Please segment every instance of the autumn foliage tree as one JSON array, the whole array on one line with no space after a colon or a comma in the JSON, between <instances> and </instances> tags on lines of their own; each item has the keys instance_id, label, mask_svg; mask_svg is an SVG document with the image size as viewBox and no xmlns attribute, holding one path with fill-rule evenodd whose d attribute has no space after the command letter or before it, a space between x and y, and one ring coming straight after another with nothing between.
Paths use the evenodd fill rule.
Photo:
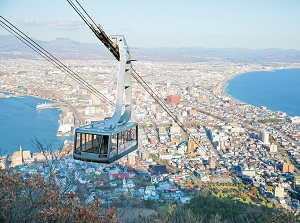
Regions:
<instances>
[{"instance_id":1,"label":"autumn foliage tree","mask_svg":"<svg viewBox=\"0 0 300 223\"><path fill-rule=\"evenodd\" d=\"M119 221L115 218L116 214L116 209L112 208L106 210L102 209L100 201L96 198L92 204L85 205L79 200L74 192L65 192L60 189L62 188L46 180L39 174L31 175L24 177L24 175L20 173L15 173L11 170L0 170L0 222L105 222L109 223Z\"/></svg>"}]
</instances>

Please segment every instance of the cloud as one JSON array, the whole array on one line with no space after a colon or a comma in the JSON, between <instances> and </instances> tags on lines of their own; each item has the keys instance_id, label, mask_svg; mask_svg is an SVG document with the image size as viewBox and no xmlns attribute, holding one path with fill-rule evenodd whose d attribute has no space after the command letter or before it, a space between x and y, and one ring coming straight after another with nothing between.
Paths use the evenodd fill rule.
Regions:
<instances>
[{"instance_id":1,"label":"cloud","mask_svg":"<svg viewBox=\"0 0 300 223\"><path fill-rule=\"evenodd\" d=\"M66 30L73 29L71 30L78 29L82 29L85 25L83 21L79 19L67 19L65 20L54 20L46 22L46 24L44 24L54 29L61 30Z\"/></svg>"},{"instance_id":2,"label":"cloud","mask_svg":"<svg viewBox=\"0 0 300 223\"><path fill-rule=\"evenodd\" d=\"M23 20L19 21L19 24L26 26L35 26L40 25L40 22L39 22L35 20L29 19L25 19L27 20Z\"/></svg>"},{"instance_id":3,"label":"cloud","mask_svg":"<svg viewBox=\"0 0 300 223\"><path fill-rule=\"evenodd\" d=\"M19 22L21 25L26 26L36 26L34 27L40 26L49 27L53 29L60 30L68 30L81 29L86 26L85 25L83 21L79 19L67 19L63 20L48 20L44 21L30 20L23 20Z\"/></svg>"}]
</instances>

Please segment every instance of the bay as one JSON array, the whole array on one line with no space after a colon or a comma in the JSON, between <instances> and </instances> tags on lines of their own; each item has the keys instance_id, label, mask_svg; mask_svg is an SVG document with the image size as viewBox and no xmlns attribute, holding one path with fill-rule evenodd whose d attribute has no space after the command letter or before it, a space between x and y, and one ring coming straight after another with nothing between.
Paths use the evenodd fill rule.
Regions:
<instances>
[{"instance_id":1,"label":"bay","mask_svg":"<svg viewBox=\"0 0 300 223\"><path fill-rule=\"evenodd\" d=\"M232 79L228 80L226 88L225 93L243 102L257 106L266 106L269 110L286 112L290 116L300 116L300 69L281 69L283 70L267 71L257 71L241 74L237 76Z\"/></svg>"},{"instance_id":2,"label":"bay","mask_svg":"<svg viewBox=\"0 0 300 223\"><path fill-rule=\"evenodd\" d=\"M20 146L22 146L23 150L29 150L32 152L38 152L34 145L33 141L37 139L45 145L53 143L53 149L60 149L66 139L70 139L70 137L57 137L56 135L59 125L58 121L61 113L60 109L48 109L37 111L36 106L40 103L49 102L38 98L23 96L25 97L16 97L0 98L0 141L1 155L6 154L11 154L15 151L19 150Z\"/></svg>"}]
</instances>

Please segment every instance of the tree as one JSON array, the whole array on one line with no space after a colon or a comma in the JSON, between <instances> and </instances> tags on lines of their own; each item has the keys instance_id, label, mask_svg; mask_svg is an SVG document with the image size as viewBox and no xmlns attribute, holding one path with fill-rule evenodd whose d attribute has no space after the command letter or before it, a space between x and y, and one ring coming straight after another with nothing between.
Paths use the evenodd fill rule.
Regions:
<instances>
[{"instance_id":1,"label":"tree","mask_svg":"<svg viewBox=\"0 0 300 223\"><path fill-rule=\"evenodd\" d=\"M75 193L71 192L61 192L61 187L56 185L49 181L45 181L41 175L37 174L27 177L20 173L15 173L11 170L0 170L0 222L114 222L118 221L115 217L116 209L112 208L105 210L101 209L101 204L97 198L90 204L86 206L81 204Z\"/></svg>"},{"instance_id":2,"label":"tree","mask_svg":"<svg viewBox=\"0 0 300 223\"><path fill-rule=\"evenodd\" d=\"M168 209L167 211L161 211L156 215L151 215L147 217L140 217L140 218L136 220L136 222L145 223L159 222L170 223L203 223L203 220L199 217L192 213L193 212L189 209L185 208L181 206L171 205Z\"/></svg>"},{"instance_id":3,"label":"tree","mask_svg":"<svg viewBox=\"0 0 300 223\"><path fill-rule=\"evenodd\" d=\"M43 142L42 143L39 139L35 138L32 142L34 149L43 155L45 160L43 163L44 171L43 170L45 180L51 181L53 183L58 183L64 187L62 188L65 192L69 191L72 186L73 184L74 186L74 178L68 167L68 163L63 162L66 155L63 151L63 145L59 148L55 148L53 144L45 141ZM56 172L60 169L60 165L62 161L66 167L65 169L64 167L64 177L65 181L61 182L57 182L60 181L56 176Z\"/></svg>"},{"instance_id":4,"label":"tree","mask_svg":"<svg viewBox=\"0 0 300 223\"><path fill-rule=\"evenodd\" d=\"M299 215L295 215L293 212L285 210L280 210L280 211L276 213L273 217L268 220L267 223L295 223L300 221Z\"/></svg>"},{"instance_id":5,"label":"tree","mask_svg":"<svg viewBox=\"0 0 300 223\"><path fill-rule=\"evenodd\" d=\"M57 171L61 171L61 163L67 165L64 161L64 155L61 149L56 150L52 143L42 142L35 138L32 142L35 149L43 155L45 159L42 163L43 167L43 178L41 174L27 175L29 174L15 173L13 169L1 170L0 175L0 222L116 222L115 214L117 209L111 208L103 210L99 200L96 196L94 201L85 206L78 196L78 195L70 191L73 184L71 182L73 178L69 172L69 168L64 168L64 174L67 180L62 184L56 176Z\"/></svg>"},{"instance_id":6,"label":"tree","mask_svg":"<svg viewBox=\"0 0 300 223\"><path fill-rule=\"evenodd\" d=\"M43 144L40 140L39 141L36 137L34 140L32 140L33 147L40 153L42 153L45 158L45 160L44 167L47 168L47 174L49 175L49 179L50 181L52 177L53 179L53 175L59 163L64 157L65 154L61 151L62 147L59 149L55 149L53 145L53 143L49 143L45 141Z\"/></svg>"}]
</instances>

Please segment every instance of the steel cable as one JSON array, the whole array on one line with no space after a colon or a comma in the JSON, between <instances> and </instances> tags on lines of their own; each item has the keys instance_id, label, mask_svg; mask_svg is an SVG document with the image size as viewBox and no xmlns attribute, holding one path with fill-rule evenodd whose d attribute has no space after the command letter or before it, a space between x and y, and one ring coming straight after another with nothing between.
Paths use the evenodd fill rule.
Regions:
<instances>
[{"instance_id":1,"label":"steel cable","mask_svg":"<svg viewBox=\"0 0 300 223\"><path fill-rule=\"evenodd\" d=\"M56 67L65 73L74 80L82 86L86 88L88 90L93 93L99 98L107 102L110 106L114 107L115 106L114 102L113 102L87 82L78 75L55 57L47 51L37 43L9 22L4 18L0 16L1 21L0 25L14 36L17 38L33 50L40 55L45 59L51 63Z\"/></svg>"}]
</instances>

